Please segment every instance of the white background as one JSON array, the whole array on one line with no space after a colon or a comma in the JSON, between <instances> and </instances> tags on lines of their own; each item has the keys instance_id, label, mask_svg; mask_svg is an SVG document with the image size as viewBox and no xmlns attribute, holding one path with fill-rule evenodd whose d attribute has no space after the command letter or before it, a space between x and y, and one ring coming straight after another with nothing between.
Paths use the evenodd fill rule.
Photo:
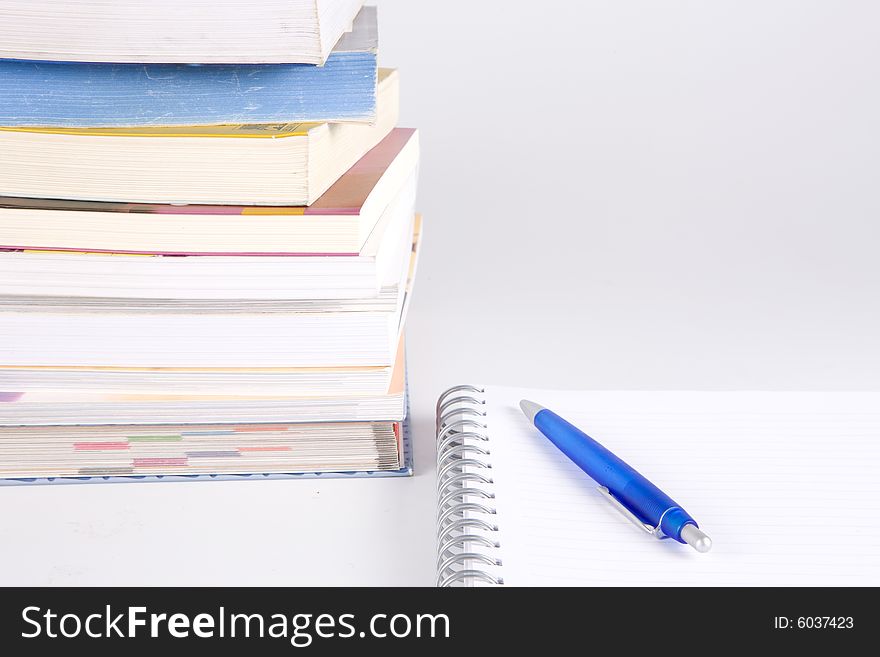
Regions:
<instances>
[{"instance_id":1,"label":"white background","mask_svg":"<svg viewBox=\"0 0 880 657\"><path fill-rule=\"evenodd\" d=\"M426 242L408 327L417 475L409 480L319 481L0 488L0 584L432 584L434 571L433 405L443 388L465 381L552 387L654 389L880 389L880 39L880 4L866 1L588 1L386 0L380 3L381 61L402 69L404 125L422 128L423 159L420 204L426 220Z\"/></svg>"}]
</instances>

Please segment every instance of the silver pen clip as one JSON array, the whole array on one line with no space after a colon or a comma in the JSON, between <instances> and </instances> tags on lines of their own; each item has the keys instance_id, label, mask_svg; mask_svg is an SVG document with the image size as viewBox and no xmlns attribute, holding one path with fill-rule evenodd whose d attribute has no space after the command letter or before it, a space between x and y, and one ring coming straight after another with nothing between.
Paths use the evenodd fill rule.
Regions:
<instances>
[{"instance_id":1,"label":"silver pen clip","mask_svg":"<svg viewBox=\"0 0 880 657\"><path fill-rule=\"evenodd\" d=\"M602 496L629 521L638 528L660 540L668 538L663 532L659 522L657 527L654 527L649 524L645 523L612 494L608 488L600 485L597 489ZM662 515L660 520L662 521Z\"/></svg>"}]
</instances>

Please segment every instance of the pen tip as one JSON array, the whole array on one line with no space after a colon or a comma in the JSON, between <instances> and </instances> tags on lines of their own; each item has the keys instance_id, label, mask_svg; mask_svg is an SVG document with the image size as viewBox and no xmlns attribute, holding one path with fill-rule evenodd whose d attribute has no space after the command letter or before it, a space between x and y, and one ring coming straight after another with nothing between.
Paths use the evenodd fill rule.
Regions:
<instances>
[{"instance_id":1,"label":"pen tip","mask_svg":"<svg viewBox=\"0 0 880 657\"><path fill-rule=\"evenodd\" d=\"M530 422L534 422L535 415L545 408L538 404L527 400L521 400L519 403L521 409Z\"/></svg>"},{"instance_id":2,"label":"pen tip","mask_svg":"<svg viewBox=\"0 0 880 657\"><path fill-rule=\"evenodd\" d=\"M712 542L708 535L693 524L687 524L681 531L681 537L683 541L692 547L697 551L701 553L706 553L712 548Z\"/></svg>"}]
</instances>

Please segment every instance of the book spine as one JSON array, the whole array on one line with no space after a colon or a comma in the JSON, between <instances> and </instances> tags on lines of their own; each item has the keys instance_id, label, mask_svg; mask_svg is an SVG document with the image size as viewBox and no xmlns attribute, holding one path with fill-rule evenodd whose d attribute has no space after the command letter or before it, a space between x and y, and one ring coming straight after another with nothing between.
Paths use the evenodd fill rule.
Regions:
<instances>
[{"instance_id":1,"label":"book spine","mask_svg":"<svg viewBox=\"0 0 880 657\"><path fill-rule=\"evenodd\" d=\"M499 531L494 503L495 495L484 393L482 388L469 385L459 385L445 391L437 401L436 418L438 496L438 542L437 585L441 587L485 585L502 585Z\"/></svg>"}]
</instances>

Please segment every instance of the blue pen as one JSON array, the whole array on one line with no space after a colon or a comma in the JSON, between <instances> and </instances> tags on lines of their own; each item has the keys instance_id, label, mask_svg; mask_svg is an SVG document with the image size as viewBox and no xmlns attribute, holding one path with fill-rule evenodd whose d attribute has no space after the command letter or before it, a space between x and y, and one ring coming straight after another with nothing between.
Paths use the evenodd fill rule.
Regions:
<instances>
[{"instance_id":1,"label":"blue pen","mask_svg":"<svg viewBox=\"0 0 880 657\"><path fill-rule=\"evenodd\" d=\"M599 490L623 515L637 526L658 538L671 538L681 543L689 545L699 552L704 553L710 551L712 541L698 526L695 520L672 499L630 466L582 431L551 411L533 402L522 400L519 405L527 418L557 447L580 468L600 485Z\"/></svg>"}]
</instances>

